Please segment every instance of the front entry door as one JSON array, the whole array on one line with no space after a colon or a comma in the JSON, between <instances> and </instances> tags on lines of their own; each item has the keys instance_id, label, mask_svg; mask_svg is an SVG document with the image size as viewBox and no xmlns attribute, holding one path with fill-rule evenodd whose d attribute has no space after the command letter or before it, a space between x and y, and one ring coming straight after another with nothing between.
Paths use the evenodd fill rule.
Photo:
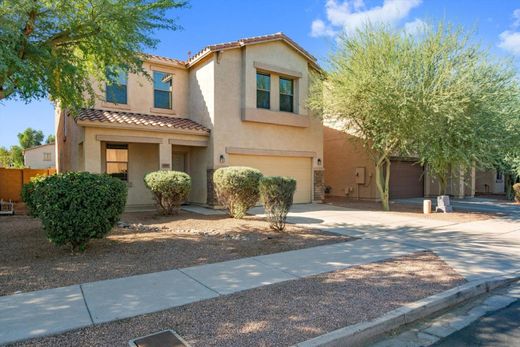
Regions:
<instances>
[{"instance_id":1,"label":"front entry door","mask_svg":"<svg viewBox=\"0 0 520 347\"><path fill-rule=\"evenodd\" d=\"M187 172L187 154L184 152L173 152L172 157L172 170L176 171Z\"/></svg>"}]
</instances>

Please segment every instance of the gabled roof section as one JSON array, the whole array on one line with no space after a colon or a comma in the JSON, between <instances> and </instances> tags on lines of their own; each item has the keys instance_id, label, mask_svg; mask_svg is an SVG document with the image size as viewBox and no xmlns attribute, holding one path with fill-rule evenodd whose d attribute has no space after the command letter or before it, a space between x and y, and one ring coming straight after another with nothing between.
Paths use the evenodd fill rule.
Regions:
<instances>
[{"instance_id":1,"label":"gabled roof section","mask_svg":"<svg viewBox=\"0 0 520 347\"><path fill-rule=\"evenodd\" d=\"M146 114L127 112L96 109L82 109L75 120L80 121L108 123L123 125L151 127L149 128L175 129L208 135L211 131L200 124L189 119L177 117L169 116L152 115Z\"/></svg>"},{"instance_id":2,"label":"gabled roof section","mask_svg":"<svg viewBox=\"0 0 520 347\"><path fill-rule=\"evenodd\" d=\"M177 59L161 56L146 53L142 53L144 60L152 62L161 63L171 65L171 64L175 65L179 67L186 68L186 62Z\"/></svg>"},{"instance_id":3,"label":"gabled roof section","mask_svg":"<svg viewBox=\"0 0 520 347\"><path fill-rule=\"evenodd\" d=\"M211 45L207 46L190 58L187 62L187 66L189 67L195 64L209 54L213 52L230 49L238 48L249 45L269 42L278 41L282 41L286 43L307 59L311 65L320 70L316 58L304 49L294 41L283 33L278 31L278 33L260 36L245 38L230 42Z\"/></svg>"}]
</instances>

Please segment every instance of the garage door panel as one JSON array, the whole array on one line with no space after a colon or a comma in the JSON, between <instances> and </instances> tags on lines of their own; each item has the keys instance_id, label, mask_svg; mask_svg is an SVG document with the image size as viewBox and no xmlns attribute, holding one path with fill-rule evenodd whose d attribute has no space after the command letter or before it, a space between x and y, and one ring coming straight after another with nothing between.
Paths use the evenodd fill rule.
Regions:
<instances>
[{"instance_id":1,"label":"garage door panel","mask_svg":"<svg viewBox=\"0 0 520 347\"><path fill-rule=\"evenodd\" d=\"M413 162L398 160L394 160L391 162L390 181L390 189L389 193L391 199L402 198L422 197L424 194L423 171L423 167Z\"/></svg>"},{"instance_id":2,"label":"garage door panel","mask_svg":"<svg viewBox=\"0 0 520 347\"><path fill-rule=\"evenodd\" d=\"M241 155L233 154L229 156L229 163L233 166L246 166L255 168L259 170L266 176L283 176L292 177L297 180L297 185L294 200L295 203L307 203L311 202L312 173L311 158L287 157L248 155Z\"/></svg>"}]
</instances>

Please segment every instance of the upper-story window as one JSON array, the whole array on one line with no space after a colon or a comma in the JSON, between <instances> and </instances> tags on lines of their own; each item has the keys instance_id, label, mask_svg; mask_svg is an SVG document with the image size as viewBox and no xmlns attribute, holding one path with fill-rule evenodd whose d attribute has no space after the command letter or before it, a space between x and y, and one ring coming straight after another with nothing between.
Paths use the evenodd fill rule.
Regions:
<instances>
[{"instance_id":1,"label":"upper-story window","mask_svg":"<svg viewBox=\"0 0 520 347\"><path fill-rule=\"evenodd\" d=\"M109 80L106 86L106 101L109 102L119 104L127 104L127 73L120 70L115 75L107 76Z\"/></svg>"},{"instance_id":2,"label":"upper-story window","mask_svg":"<svg viewBox=\"0 0 520 347\"><path fill-rule=\"evenodd\" d=\"M172 75L164 72L155 71L153 72L154 94L154 107L164 109L172 109Z\"/></svg>"},{"instance_id":3,"label":"upper-story window","mask_svg":"<svg viewBox=\"0 0 520 347\"><path fill-rule=\"evenodd\" d=\"M290 112L294 111L293 101L294 89L294 82L293 80L280 77L279 81L280 99L280 111Z\"/></svg>"},{"instance_id":4,"label":"upper-story window","mask_svg":"<svg viewBox=\"0 0 520 347\"><path fill-rule=\"evenodd\" d=\"M106 173L114 177L120 178L122 180L128 180L128 144L107 144L106 149Z\"/></svg>"},{"instance_id":5,"label":"upper-story window","mask_svg":"<svg viewBox=\"0 0 520 347\"><path fill-rule=\"evenodd\" d=\"M257 108L270 109L270 75L262 73L257 73L256 77L257 85Z\"/></svg>"},{"instance_id":6,"label":"upper-story window","mask_svg":"<svg viewBox=\"0 0 520 347\"><path fill-rule=\"evenodd\" d=\"M51 153L48 152L44 152L43 155L43 160L46 161L51 161Z\"/></svg>"}]
</instances>

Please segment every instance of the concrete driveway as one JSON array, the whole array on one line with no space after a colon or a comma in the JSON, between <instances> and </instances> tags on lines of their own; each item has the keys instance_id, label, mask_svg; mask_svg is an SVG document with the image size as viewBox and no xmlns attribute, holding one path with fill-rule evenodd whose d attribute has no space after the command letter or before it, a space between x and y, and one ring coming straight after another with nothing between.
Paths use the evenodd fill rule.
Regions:
<instances>
[{"instance_id":1,"label":"concrete driveway","mask_svg":"<svg viewBox=\"0 0 520 347\"><path fill-rule=\"evenodd\" d=\"M463 211L478 212L491 213L515 219L520 221L520 205L504 200L488 198L482 198L474 197L476 198L455 199L451 199L451 202L455 211ZM408 199L398 199L394 201L402 204L422 206L424 198L410 198ZM430 199L432 202L432 207L435 208L436 204L436 199Z\"/></svg>"},{"instance_id":2,"label":"concrete driveway","mask_svg":"<svg viewBox=\"0 0 520 347\"><path fill-rule=\"evenodd\" d=\"M458 222L420 218L396 212L386 212L355 210L324 204L302 204L293 206L288 217L289 222L347 235L360 237L369 240L382 240L394 242L398 246L411 246L417 249L429 249L433 251L469 280L520 272L520 221L514 216L508 216L485 220L466 222ZM263 215L263 208L253 208L249 213Z\"/></svg>"}]
</instances>

